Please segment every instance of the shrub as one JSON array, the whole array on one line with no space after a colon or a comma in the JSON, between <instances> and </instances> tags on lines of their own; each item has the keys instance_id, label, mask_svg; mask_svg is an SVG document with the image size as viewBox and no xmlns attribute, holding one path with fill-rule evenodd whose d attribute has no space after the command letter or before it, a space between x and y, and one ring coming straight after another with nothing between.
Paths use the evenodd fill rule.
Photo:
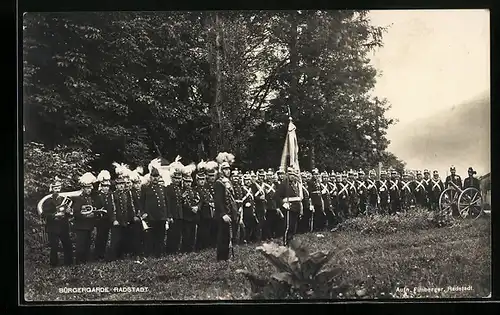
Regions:
<instances>
[{"instance_id":1,"label":"shrub","mask_svg":"<svg viewBox=\"0 0 500 315\"><path fill-rule=\"evenodd\" d=\"M273 243L267 244L257 247L257 250L269 261L276 267L277 271L268 278L260 276L247 270L237 270L237 272L244 275L250 282L252 298L257 299L326 299L336 298L349 288L345 285L334 285L334 282L343 271L339 268L334 268L321 271L324 266L332 257L333 251L319 251L311 253L297 240L292 240L290 247L280 246Z\"/></svg>"}]
</instances>

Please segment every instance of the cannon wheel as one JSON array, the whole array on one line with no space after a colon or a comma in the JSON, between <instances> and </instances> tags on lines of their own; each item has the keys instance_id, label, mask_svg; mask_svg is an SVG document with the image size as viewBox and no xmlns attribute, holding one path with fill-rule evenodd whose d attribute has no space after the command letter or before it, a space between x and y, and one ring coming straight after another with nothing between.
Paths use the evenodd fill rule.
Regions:
<instances>
[{"instance_id":1,"label":"cannon wheel","mask_svg":"<svg viewBox=\"0 0 500 315\"><path fill-rule=\"evenodd\" d=\"M446 188L441 194L439 198L439 210L444 213L451 216L452 214L452 206L457 203L458 197L458 193L454 193L455 191L454 189L450 188Z\"/></svg>"},{"instance_id":2,"label":"cannon wheel","mask_svg":"<svg viewBox=\"0 0 500 315\"><path fill-rule=\"evenodd\" d=\"M458 207L461 218L471 218L475 219L479 217L482 213L482 202L483 204L482 197L480 191L473 187L468 187L461 193L458 199Z\"/></svg>"}]
</instances>

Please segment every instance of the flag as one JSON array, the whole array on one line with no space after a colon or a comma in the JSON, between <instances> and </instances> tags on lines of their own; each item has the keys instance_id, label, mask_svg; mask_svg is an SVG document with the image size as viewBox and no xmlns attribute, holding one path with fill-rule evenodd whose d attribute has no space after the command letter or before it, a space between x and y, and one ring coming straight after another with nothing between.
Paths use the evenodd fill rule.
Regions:
<instances>
[{"instance_id":1,"label":"flag","mask_svg":"<svg viewBox=\"0 0 500 315\"><path fill-rule=\"evenodd\" d=\"M281 168L286 172L288 178L288 168L292 167L298 172L300 185L302 185L302 179L300 175L300 171L298 155L299 150L297 137L296 132L296 127L290 118L288 129L286 136L280 164ZM299 194L302 199L302 190L301 188Z\"/></svg>"}]
</instances>

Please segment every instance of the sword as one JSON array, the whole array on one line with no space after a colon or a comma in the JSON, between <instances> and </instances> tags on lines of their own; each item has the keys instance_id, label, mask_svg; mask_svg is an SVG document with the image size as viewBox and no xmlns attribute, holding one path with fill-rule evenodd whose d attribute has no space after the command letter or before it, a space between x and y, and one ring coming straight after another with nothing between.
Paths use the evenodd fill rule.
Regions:
<instances>
[{"instance_id":1,"label":"sword","mask_svg":"<svg viewBox=\"0 0 500 315\"><path fill-rule=\"evenodd\" d=\"M229 229L229 247L231 254L232 258L234 258L234 249L232 239L233 241L233 234L231 220L229 223L228 221Z\"/></svg>"}]
</instances>

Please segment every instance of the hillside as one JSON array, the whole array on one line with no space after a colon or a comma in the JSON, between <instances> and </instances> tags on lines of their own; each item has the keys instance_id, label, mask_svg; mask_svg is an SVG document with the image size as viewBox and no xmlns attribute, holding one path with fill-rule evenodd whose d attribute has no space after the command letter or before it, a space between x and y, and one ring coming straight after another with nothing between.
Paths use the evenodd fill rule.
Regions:
<instances>
[{"instance_id":1,"label":"hillside","mask_svg":"<svg viewBox=\"0 0 500 315\"><path fill-rule=\"evenodd\" d=\"M466 176L467 169L470 165L481 175L490 171L490 105L489 94L442 111L436 115L408 123L395 126L392 132L393 136L389 150L408 163L409 168L424 169L422 168L437 169L444 176L450 165L454 163L460 176Z\"/></svg>"}]
</instances>

